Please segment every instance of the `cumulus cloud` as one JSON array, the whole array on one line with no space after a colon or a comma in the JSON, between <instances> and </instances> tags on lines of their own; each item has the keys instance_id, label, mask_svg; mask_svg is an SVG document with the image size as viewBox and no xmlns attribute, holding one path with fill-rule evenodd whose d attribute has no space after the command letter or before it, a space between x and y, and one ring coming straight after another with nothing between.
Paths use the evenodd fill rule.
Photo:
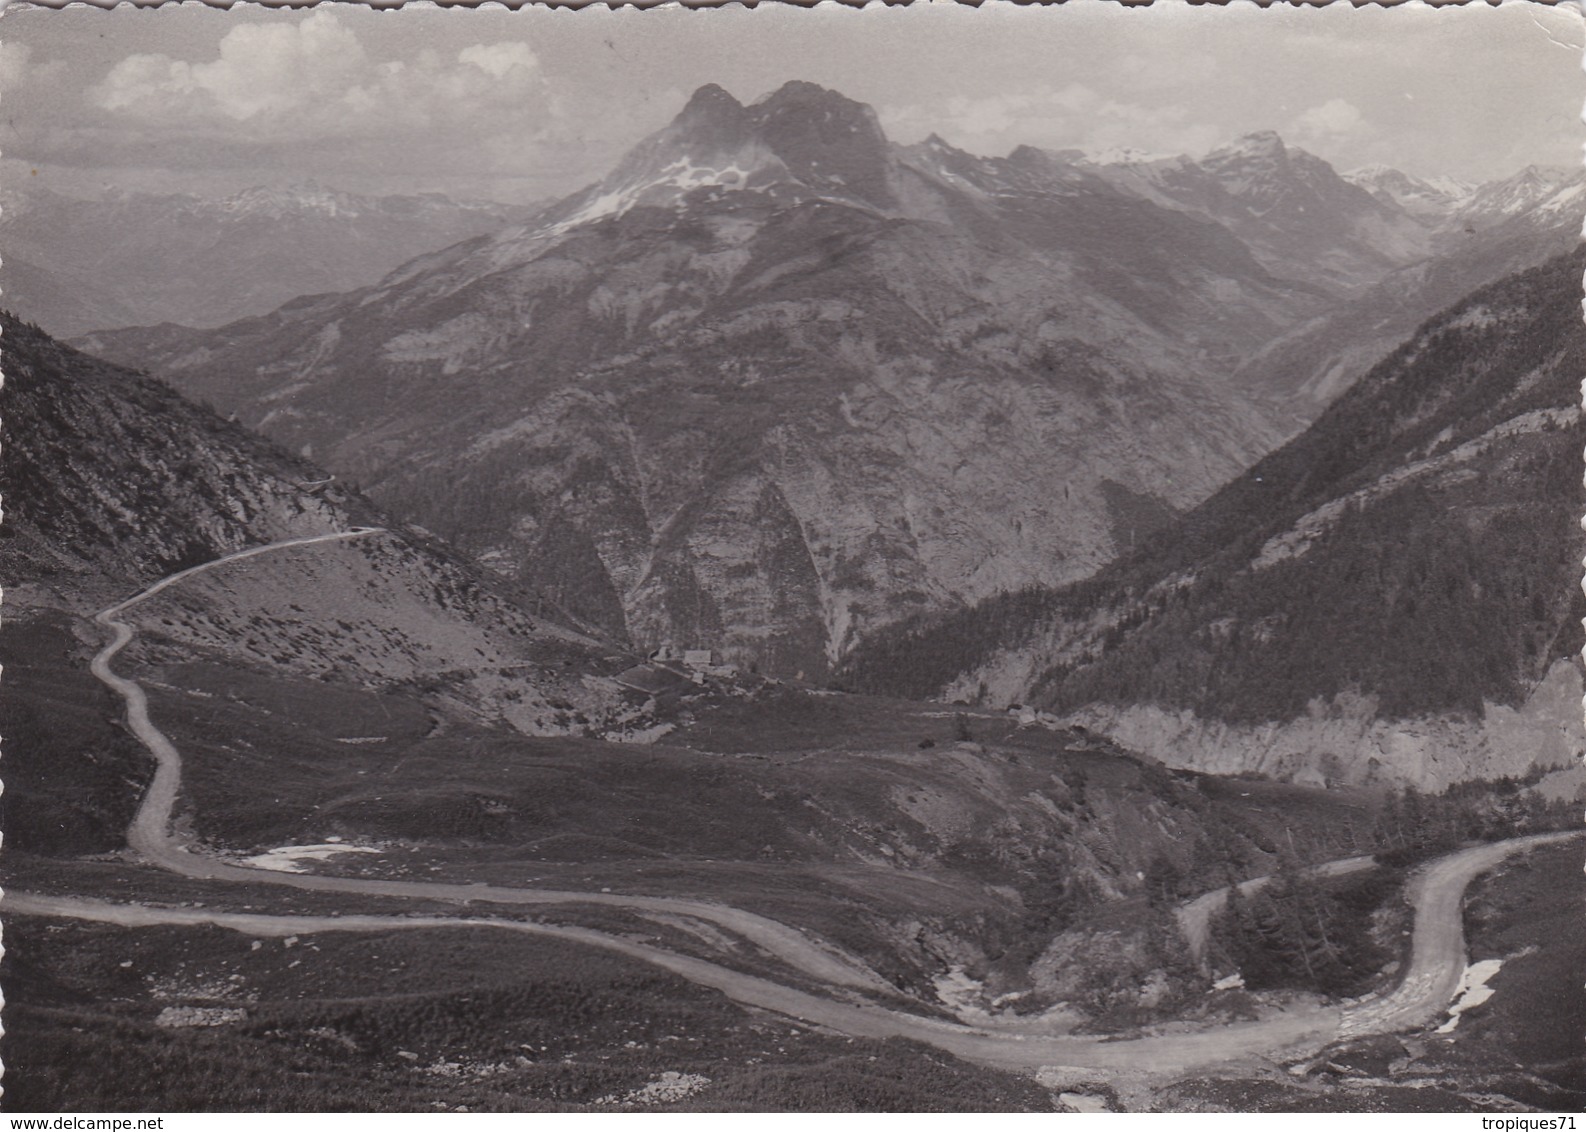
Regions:
<instances>
[{"instance_id":1,"label":"cumulus cloud","mask_svg":"<svg viewBox=\"0 0 1586 1132\"><path fill-rule=\"evenodd\" d=\"M1333 98L1308 108L1299 114L1281 131L1285 139L1330 161L1342 169L1371 161L1395 165L1402 160L1401 144L1396 144L1352 102L1341 98Z\"/></svg>"},{"instance_id":2,"label":"cumulus cloud","mask_svg":"<svg viewBox=\"0 0 1586 1132\"><path fill-rule=\"evenodd\" d=\"M1355 105L1341 98L1335 98L1311 108L1296 117L1290 132L1295 139L1302 142L1306 140L1332 140L1361 132L1365 125L1362 113Z\"/></svg>"},{"instance_id":3,"label":"cumulus cloud","mask_svg":"<svg viewBox=\"0 0 1586 1132\"><path fill-rule=\"evenodd\" d=\"M217 57L199 63L158 54L135 54L119 62L86 95L91 104L123 121L148 130L225 132L230 137L269 141L364 138L432 127L468 118L476 121L494 109L549 108L538 59L530 45L519 41L472 45L450 55L424 49L409 59L376 60L368 54L354 32L329 11L318 11L296 24L239 24L220 39Z\"/></svg>"},{"instance_id":4,"label":"cumulus cloud","mask_svg":"<svg viewBox=\"0 0 1586 1132\"><path fill-rule=\"evenodd\" d=\"M235 21L204 48L133 52L110 64L43 62L23 44L0 43L0 86L11 113L0 125L7 157L73 177L71 170L102 170L111 183L159 175L168 183L190 177L265 183L279 178L312 176L350 187L387 183L395 191L444 186L456 191L534 198L576 187L560 158L571 140L602 133L591 125L615 113L609 100L554 90L533 43L519 30L491 39L488 23L474 36L394 36L329 8L302 15Z\"/></svg>"},{"instance_id":5,"label":"cumulus cloud","mask_svg":"<svg viewBox=\"0 0 1586 1132\"><path fill-rule=\"evenodd\" d=\"M539 70L539 61L527 43L517 41L475 45L463 49L458 55L459 62L477 67L498 80L504 80L510 76L526 77Z\"/></svg>"}]
</instances>

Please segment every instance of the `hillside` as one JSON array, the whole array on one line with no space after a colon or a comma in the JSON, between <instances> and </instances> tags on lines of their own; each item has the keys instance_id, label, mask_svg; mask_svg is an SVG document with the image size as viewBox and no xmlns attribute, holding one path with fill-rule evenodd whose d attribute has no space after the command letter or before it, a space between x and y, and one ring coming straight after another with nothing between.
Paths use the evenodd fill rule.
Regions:
<instances>
[{"instance_id":1,"label":"hillside","mask_svg":"<svg viewBox=\"0 0 1586 1132\"><path fill-rule=\"evenodd\" d=\"M369 520L374 509L325 472L184 398L162 383L92 358L50 338L35 326L0 315L0 338L5 346L7 415L27 426L8 430L4 469L8 513L0 530L12 602L68 601L78 597L57 580L77 586L105 579L120 587L145 582L249 544L319 533Z\"/></svg>"},{"instance_id":2,"label":"hillside","mask_svg":"<svg viewBox=\"0 0 1586 1132\"><path fill-rule=\"evenodd\" d=\"M861 687L1032 702L1067 712L1169 762L1225 771L1246 769L1360 781L1378 775L1430 784L1523 771L1532 761L1564 766L1581 745L1577 724L1579 628L1579 375L1586 344L1576 297L1584 258L1577 252L1478 291L1434 318L1325 412L1309 430L1263 460L1137 554L1077 588L1012 595L946 621L893 633L856 658L851 677Z\"/></svg>"},{"instance_id":3,"label":"hillside","mask_svg":"<svg viewBox=\"0 0 1586 1132\"><path fill-rule=\"evenodd\" d=\"M623 666L600 642L530 611L533 594L512 591L434 538L390 524L372 505L327 474L151 380L83 355L4 315L7 414L8 428L3 482L8 511L0 533L0 565L6 585L7 734L23 740L8 750L7 797L12 845L115 841L128 810L127 781L145 773L145 757L108 723L119 713L84 667L103 634L87 617L163 576L243 548L368 525L392 528L370 539L290 549L197 576L137 607L142 630L133 660L178 655L245 682L249 673L296 674L336 686L414 690L440 718L508 723L536 734L615 724L632 709L604 674Z\"/></svg>"}]
</instances>

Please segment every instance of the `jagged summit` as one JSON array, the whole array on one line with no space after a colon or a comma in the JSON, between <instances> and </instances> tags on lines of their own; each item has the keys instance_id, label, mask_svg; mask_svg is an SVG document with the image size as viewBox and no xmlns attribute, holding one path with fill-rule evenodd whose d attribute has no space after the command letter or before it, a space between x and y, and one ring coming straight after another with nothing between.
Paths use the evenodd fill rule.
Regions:
<instances>
[{"instance_id":1,"label":"jagged summit","mask_svg":"<svg viewBox=\"0 0 1586 1132\"><path fill-rule=\"evenodd\" d=\"M809 82L791 81L746 107L717 83L699 87L672 122L631 149L609 176L547 215L543 231L559 231L608 216L624 214L636 206L674 207L698 191L717 192L756 189L795 199L819 195L883 209L895 206L889 144L871 107Z\"/></svg>"},{"instance_id":2,"label":"jagged summit","mask_svg":"<svg viewBox=\"0 0 1586 1132\"><path fill-rule=\"evenodd\" d=\"M719 144L728 139L739 140L752 128L745 107L730 93L716 84L707 84L696 91L668 128L671 132L686 134L692 139L710 144Z\"/></svg>"},{"instance_id":3,"label":"jagged summit","mask_svg":"<svg viewBox=\"0 0 1586 1132\"><path fill-rule=\"evenodd\" d=\"M719 106L733 107L742 110L744 105L729 92L716 83L707 83L696 89L682 113L686 115L700 108L709 108Z\"/></svg>"},{"instance_id":4,"label":"jagged summit","mask_svg":"<svg viewBox=\"0 0 1586 1132\"><path fill-rule=\"evenodd\" d=\"M750 104L752 109L772 109L779 110L786 107L857 107L869 109L862 104L837 91L806 80L789 80L779 87L763 95Z\"/></svg>"},{"instance_id":5,"label":"jagged summit","mask_svg":"<svg viewBox=\"0 0 1586 1132\"><path fill-rule=\"evenodd\" d=\"M895 204L895 194L889 182L889 144L873 108L809 82L789 82L751 108L757 132L787 166L792 175L805 184L823 191L856 195L869 202L884 206Z\"/></svg>"},{"instance_id":6,"label":"jagged summit","mask_svg":"<svg viewBox=\"0 0 1586 1132\"><path fill-rule=\"evenodd\" d=\"M1521 215L1561 211L1578 216L1583 175L1581 170L1549 166L1529 165L1506 178L1484 184L1467 195L1457 216L1457 223L1468 231L1478 231L1493 227Z\"/></svg>"},{"instance_id":7,"label":"jagged summit","mask_svg":"<svg viewBox=\"0 0 1586 1132\"><path fill-rule=\"evenodd\" d=\"M1174 155L1151 152L1128 146L1117 146L1090 153L1081 153L1081 151L1060 151L1064 153L1081 154L1085 160L1092 164L1101 165L1130 164L1144 164L1168 161L1181 160Z\"/></svg>"}]
</instances>

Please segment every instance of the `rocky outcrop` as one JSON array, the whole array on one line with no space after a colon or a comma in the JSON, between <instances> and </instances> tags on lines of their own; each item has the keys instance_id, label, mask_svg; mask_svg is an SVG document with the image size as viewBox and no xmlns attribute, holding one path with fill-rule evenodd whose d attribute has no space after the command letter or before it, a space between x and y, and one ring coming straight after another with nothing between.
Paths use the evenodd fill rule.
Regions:
<instances>
[{"instance_id":1,"label":"rocky outcrop","mask_svg":"<svg viewBox=\"0 0 1586 1132\"><path fill-rule=\"evenodd\" d=\"M1303 717L1279 722L1244 724L1204 718L1187 709L1170 710L1151 705L1095 705L1071 714L1065 721L1108 735L1121 745L1152 754L1167 765L1216 774L1260 773L1278 779L1320 786L1396 783L1435 793L1458 782L1528 776L1533 771L1563 770L1578 766L1586 751L1586 729L1581 710L1583 687L1578 660L1560 660L1520 706L1486 703L1479 715L1430 714L1408 719L1384 719L1372 699L1346 695L1328 703L1315 702Z\"/></svg>"}]
</instances>

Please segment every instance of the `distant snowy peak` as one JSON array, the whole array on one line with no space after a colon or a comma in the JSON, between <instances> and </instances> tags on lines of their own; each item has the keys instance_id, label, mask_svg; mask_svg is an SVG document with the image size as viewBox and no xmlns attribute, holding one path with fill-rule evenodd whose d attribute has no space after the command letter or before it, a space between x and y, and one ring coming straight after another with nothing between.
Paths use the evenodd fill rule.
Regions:
<instances>
[{"instance_id":1,"label":"distant snowy peak","mask_svg":"<svg viewBox=\"0 0 1586 1132\"><path fill-rule=\"evenodd\" d=\"M1540 202L1536 207L1535 211L1540 214L1550 214L1563 213L1579 215L1586 211L1586 179L1578 179L1571 183L1566 183Z\"/></svg>"},{"instance_id":2,"label":"distant snowy peak","mask_svg":"<svg viewBox=\"0 0 1586 1132\"><path fill-rule=\"evenodd\" d=\"M1363 192L1340 177L1330 164L1300 148L1287 145L1276 132L1261 131L1244 136L1229 144L1214 150L1198 162L1201 169L1214 178L1231 194L1258 206L1273 204L1296 193L1328 199L1337 206L1353 195L1362 198L1354 203L1371 207Z\"/></svg>"},{"instance_id":3,"label":"distant snowy peak","mask_svg":"<svg viewBox=\"0 0 1586 1132\"><path fill-rule=\"evenodd\" d=\"M1095 151L1085 151L1083 158L1086 163L1098 166L1133 165L1153 164L1181 159L1176 155L1154 153L1132 147L1122 146Z\"/></svg>"},{"instance_id":4,"label":"distant snowy peak","mask_svg":"<svg viewBox=\"0 0 1586 1132\"><path fill-rule=\"evenodd\" d=\"M218 211L239 216L260 216L280 218L315 214L330 217L347 217L356 216L367 210L367 202L348 193L322 186L315 182L282 187L254 186L215 203Z\"/></svg>"},{"instance_id":5,"label":"distant snowy peak","mask_svg":"<svg viewBox=\"0 0 1586 1132\"><path fill-rule=\"evenodd\" d=\"M1344 173L1344 179L1365 190L1384 203L1396 205L1416 216L1443 216L1466 200L1474 190L1472 185L1449 178L1422 179L1383 164L1374 164Z\"/></svg>"},{"instance_id":6,"label":"distant snowy peak","mask_svg":"<svg viewBox=\"0 0 1586 1132\"><path fill-rule=\"evenodd\" d=\"M1419 178L1384 165L1372 165L1350 171L1344 178L1380 199L1424 220L1436 220L1452 231L1479 232L1524 215L1543 220L1556 214L1586 211L1586 175L1581 170L1563 167L1529 165L1508 177L1476 185L1449 178Z\"/></svg>"},{"instance_id":7,"label":"distant snowy peak","mask_svg":"<svg viewBox=\"0 0 1586 1132\"><path fill-rule=\"evenodd\" d=\"M332 219L353 220L368 216L409 216L431 213L455 214L472 212L508 216L523 211L521 207L485 201L461 200L434 192L411 195L367 196L348 192L309 181L285 186L254 186L222 199L200 204L207 210L231 218L298 219Z\"/></svg>"},{"instance_id":8,"label":"distant snowy peak","mask_svg":"<svg viewBox=\"0 0 1586 1132\"><path fill-rule=\"evenodd\" d=\"M1467 228L1478 230L1504 221L1515 216L1539 210L1548 211L1568 208L1579 199L1578 189L1586 179L1581 169L1531 165L1507 178L1485 184L1474 190L1460 208L1456 220Z\"/></svg>"},{"instance_id":9,"label":"distant snowy peak","mask_svg":"<svg viewBox=\"0 0 1586 1132\"><path fill-rule=\"evenodd\" d=\"M1188 196L1203 204L1206 190L1225 194L1245 207L1263 211L1298 194L1346 200L1354 195L1356 205L1372 206L1325 161L1285 142L1275 131L1258 131L1241 137L1197 159L1182 155L1161 155L1124 147L1078 155L1076 164L1096 172L1120 186L1182 205Z\"/></svg>"}]
</instances>

